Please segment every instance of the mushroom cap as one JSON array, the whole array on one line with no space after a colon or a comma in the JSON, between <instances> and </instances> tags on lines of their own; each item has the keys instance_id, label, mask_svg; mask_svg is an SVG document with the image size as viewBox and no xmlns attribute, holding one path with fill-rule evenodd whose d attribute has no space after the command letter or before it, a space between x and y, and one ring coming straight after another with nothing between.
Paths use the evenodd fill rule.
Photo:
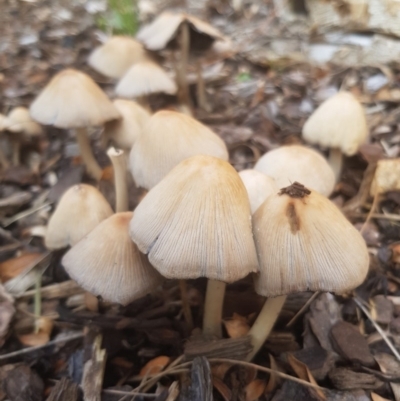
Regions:
<instances>
[{"instance_id":1,"label":"mushroom cap","mask_svg":"<svg viewBox=\"0 0 400 401\"><path fill-rule=\"evenodd\" d=\"M391 191L396 191L400 190L400 183L399 179L400 173L400 158L395 158L393 159L383 159L378 161L373 180L371 184L370 193L373 197L374 196L385 193Z\"/></svg>"},{"instance_id":2,"label":"mushroom cap","mask_svg":"<svg viewBox=\"0 0 400 401\"><path fill-rule=\"evenodd\" d=\"M145 125L148 121L150 117L150 113L144 108L137 103L133 101L121 99L117 99L112 102L121 115L121 119L108 122L105 125L103 134L108 140L112 140L118 148L130 150L136 140L141 134Z\"/></svg>"},{"instance_id":3,"label":"mushroom cap","mask_svg":"<svg viewBox=\"0 0 400 401\"><path fill-rule=\"evenodd\" d=\"M49 83L38 96L31 105L30 110L31 117L42 124L68 129L102 125L107 121L119 118L120 116L118 112L106 95L94 81L87 75L79 71L72 69L66 69L55 75Z\"/></svg>"},{"instance_id":4,"label":"mushroom cap","mask_svg":"<svg viewBox=\"0 0 400 401\"><path fill-rule=\"evenodd\" d=\"M59 249L69 246L73 246L98 225L99 223L113 214L112 209L104 197L95 187L84 184L79 184L71 187L64 193L48 223L45 239L45 244L48 249Z\"/></svg>"},{"instance_id":5,"label":"mushroom cap","mask_svg":"<svg viewBox=\"0 0 400 401\"><path fill-rule=\"evenodd\" d=\"M125 36L113 36L107 40L104 44L96 48L90 55L88 59L88 64L95 70L107 77L118 79L122 77L132 65L142 60L146 57L143 45L131 37Z\"/></svg>"},{"instance_id":6,"label":"mushroom cap","mask_svg":"<svg viewBox=\"0 0 400 401\"><path fill-rule=\"evenodd\" d=\"M134 98L142 96L146 96L155 93L164 93L172 95L177 94L177 87L175 82L167 73L163 68L154 62L149 60L147 60L135 64L129 68L125 75L121 78L116 87L116 92L118 96L129 98Z\"/></svg>"},{"instance_id":7,"label":"mushroom cap","mask_svg":"<svg viewBox=\"0 0 400 401\"><path fill-rule=\"evenodd\" d=\"M228 282L233 282L259 270L251 228L251 213L246 190L237 172L228 162L214 157L200 155L184 160L171 171L158 185L151 189L137 207L130 225L130 235L141 251L147 254L150 262L165 278L192 279L202 277Z\"/></svg>"},{"instance_id":8,"label":"mushroom cap","mask_svg":"<svg viewBox=\"0 0 400 401\"><path fill-rule=\"evenodd\" d=\"M2 123L3 129L15 133L19 133L25 135L29 137L40 136L43 132L42 127L36 122L31 118L30 114L28 109L24 107L16 107L5 117Z\"/></svg>"},{"instance_id":9,"label":"mushroom cap","mask_svg":"<svg viewBox=\"0 0 400 401\"><path fill-rule=\"evenodd\" d=\"M66 253L62 260L63 265L70 276L82 287L93 294L102 296L105 300L119 303L124 305L151 292L162 282L162 278L150 264L146 256L140 253L137 247L131 240L129 236L129 223L133 215L132 211L115 214L103 221Z\"/></svg>"},{"instance_id":10,"label":"mushroom cap","mask_svg":"<svg viewBox=\"0 0 400 401\"><path fill-rule=\"evenodd\" d=\"M296 181L300 182L307 187L319 192L325 196L329 196L333 191L335 184L335 175L332 169L324 157L318 152L312 149L298 145L288 145L272 150L262 156L253 168L273 178L279 188L285 187Z\"/></svg>"},{"instance_id":11,"label":"mushroom cap","mask_svg":"<svg viewBox=\"0 0 400 401\"><path fill-rule=\"evenodd\" d=\"M323 147L335 148L339 148L343 154L349 156L353 155L357 152L360 145L365 142L368 136L368 128L366 119L363 108L359 101L350 92L339 92L322 103L307 120L303 127L302 134L304 139L310 143L317 144Z\"/></svg>"},{"instance_id":12,"label":"mushroom cap","mask_svg":"<svg viewBox=\"0 0 400 401\"><path fill-rule=\"evenodd\" d=\"M253 216L253 228L260 267L260 271L255 280L255 289L258 294L269 297L310 290L315 291L343 292L353 289L363 282L367 274L369 266L369 254L364 240L361 235L330 200L316 192L308 190L300 184L294 183L289 187L282 189L279 194L271 195L259 208Z\"/></svg>"},{"instance_id":13,"label":"mushroom cap","mask_svg":"<svg viewBox=\"0 0 400 401\"><path fill-rule=\"evenodd\" d=\"M261 204L265 201L268 196L278 193L279 191L278 187L273 179L265 174L253 169L245 169L247 170L240 171L239 174L247 191L250 203L251 211L252 215L256 211Z\"/></svg>"},{"instance_id":14,"label":"mushroom cap","mask_svg":"<svg viewBox=\"0 0 400 401\"><path fill-rule=\"evenodd\" d=\"M144 129L143 133L136 141L130 153L130 170L137 185L147 189L151 188L159 182L169 171L183 160L192 156L201 154L213 156L225 160L229 160L229 155L225 144L222 139L208 128L193 118L178 112L163 110L152 115Z\"/></svg>"}]
</instances>

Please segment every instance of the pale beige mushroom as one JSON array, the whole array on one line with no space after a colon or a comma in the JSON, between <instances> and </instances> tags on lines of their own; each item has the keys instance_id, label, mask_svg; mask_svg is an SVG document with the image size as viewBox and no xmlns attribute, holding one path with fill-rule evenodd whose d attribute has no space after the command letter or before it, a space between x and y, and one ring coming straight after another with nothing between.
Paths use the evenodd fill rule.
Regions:
<instances>
[{"instance_id":1,"label":"pale beige mushroom","mask_svg":"<svg viewBox=\"0 0 400 401\"><path fill-rule=\"evenodd\" d=\"M225 143L213 132L210 129L191 117L177 112L163 110L152 115L142 134L136 141L130 153L130 169L133 177L137 185L144 188L149 189L158 183L169 171L183 160L192 156L201 154L217 157L223 160L228 160L229 156Z\"/></svg>"},{"instance_id":2,"label":"pale beige mushroom","mask_svg":"<svg viewBox=\"0 0 400 401\"><path fill-rule=\"evenodd\" d=\"M206 297L203 329L205 334L221 336L221 322L225 283L230 283L258 270L256 253L251 228L251 212L246 190L237 172L228 162L209 156L195 156L181 162L157 185L151 189L137 207L130 226L131 237L142 252L148 254L150 263L166 278L191 279L202 277L209 278Z\"/></svg>"},{"instance_id":3,"label":"pale beige mushroom","mask_svg":"<svg viewBox=\"0 0 400 401\"><path fill-rule=\"evenodd\" d=\"M112 163L115 189L116 203L115 209L116 213L128 211L129 202L127 180L127 159L124 151L112 147L108 149L107 154L110 159Z\"/></svg>"},{"instance_id":4,"label":"pale beige mushroom","mask_svg":"<svg viewBox=\"0 0 400 401\"><path fill-rule=\"evenodd\" d=\"M86 236L68 251L61 261L70 276L83 288L91 293L101 296L107 301L119 303L125 305L153 291L162 281L161 277L148 261L146 256L140 253L137 247L131 240L129 236L129 223L133 216L132 212L116 213L100 223Z\"/></svg>"}]
</instances>

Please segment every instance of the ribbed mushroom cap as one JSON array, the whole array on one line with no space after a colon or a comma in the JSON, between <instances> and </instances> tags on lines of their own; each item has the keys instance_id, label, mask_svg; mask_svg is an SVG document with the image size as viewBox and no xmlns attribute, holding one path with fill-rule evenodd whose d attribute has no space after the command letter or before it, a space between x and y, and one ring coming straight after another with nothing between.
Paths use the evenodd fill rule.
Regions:
<instances>
[{"instance_id":1,"label":"ribbed mushroom cap","mask_svg":"<svg viewBox=\"0 0 400 401\"><path fill-rule=\"evenodd\" d=\"M246 190L237 172L228 162L209 156L195 156L183 161L170 172L158 185L151 189L137 207L130 226L131 237L142 252L148 254L150 263L166 278L192 279L192 278L205 277L226 282L233 282L253 272L258 271L257 260L251 228L250 208Z\"/></svg>"},{"instance_id":2,"label":"ribbed mushroom cap","mask_svg":"<svg viewBox=\"0 0 400 401\"><path fill-rule=\"evenodd\" d=\"M192 156L201 154L213 156L224 160L228 160L229 156L226 146L222 139L205 126L193 118L189 116L173 111L162 110L152 115L142 134L135 143L130 154L130 169L137 185L147 189L151 188L159 182L169 171L183 160Z\"/></svg>"},{"instance_id":3,"label":"ribbed mushroom cap","mask_svg":"<svg viewBox=\"0 0 400 401\"><path fill-rule=\"evenodd\" d=\"M270 177L256 170L252 169L245 169L247 170L240 171L239 175L243 182L247 191L250 203L252 215L258 208L266 199L270 195L280 192L274 180Z\"/></svg>"},{"instance_id":4,"label":"ribbed mushroom cap","mask_svg":"<svg viewBox=\"0 0 400 401\"><path fill-rule=\"evenodd\" d=\"M69 275L82 287L93 294L102 296L105 300L119 303L124 305L153 291L161 283L162 278L150 264L146 256L140 253L137 247L129 237L129 223L133 216L132 212L116 213L103 221L72 248L68 252L62 259L62 263Z\"/></svg>"},{"instance_id":5,"label":"ribbed mushroom cap","mask_svg":"<svg viewBox=\"0 0 400 401\"><path fill-rule=\"evenodd\" d=\"M116 92L118 96L129 98L134 98L142 96L146 96L155 93L164 93L172 95L177 93L177 87L175 82L162 67L152 61L148 60L134 64L120 80L116 87Z\"/></svg>"},{"instance_id":6,"label":"ribbed mushroom cap","mask_svg":"<svg viewBox=\"0 0 400 401\"><path fill-rule=\"evenodd\" d=\"M304 139L310 143L317 144L323 147L336 148L340 149L342 153L349 156L353 155L357 152L360 145L365 142L368 136L368 128L363 108L358 100L350 92L339 92L321 104L309 118L304 125L302 133Z\"/></svg>"},{"instance_id":7,"label":"ribbed mushroom cap","mask_svg":"<svg viewBox=\"0 0 400 401\"><path fill-rule=\"evenodd\" d=\"M103 134L107 140L111 140L118 148L130 150L136 140L141 134L145 125L148 121L150 117L150 113L136 102L128 100L117 99L112 102L116 108L120 113L122 117L121 119L108 122L105 125Z\"/></svg>"},{"instance_id":8,"label":"ribbed mushroom cap","mask_svg":"<svg viewBox=\"0 0 400 401\"><path fill-rule=\"evenodd\" d=\"M54 212L49 221L45 238L45 244L48 249L59 249L69 246L73 246L98 225L99 223L113 214L112 209L104 197L95 187L84 184L79 184L73 186L66 191L61 198Z\"/></svg>"},{"instance_id":9,"label":"ribbed mushroom cap","mask_svg":"<svg viewBox=\"0 0 400 401\"><path fill-rule=\"evenodd\" d=\"M14 133L19 133L24 135L28 137L32 137L42 135L43 131L41 126L31 118L30 114L28 109L24 107L15 107L4 119L2 125L4 130L7 130Z\"/></svg>"},{"instance_id":10,"label":"ribbed mushroom cap","mask_svg":"<svg viewBox=\"0 0 400 401\"><path fill-rule=\"evenodd\" d=\"M47 125L52 125L59 128L80 128L103 125L106 121L115 119L120 117L119 113L105 94L100 88L88 75L73 69L66 69L54 76L50 82L43 90L31 105L30 110L31 117L42 124Z\"/></svg>"},{"instance_id":11,"label":"ribbed mushroom cap","mask_svg":"<svg viewBox=\"0 0 400 401\"><path fill-rule=\"evenodd\" d=\"M130 37L124 36L113 36L102 45L96 48L90 55L87 63L95 70L107 77L118 79L122 77L132 65L142 60L146 57L144 48L141 43Z\"/></svg>"},{"instance_id":12,"label":"ribbed mushroom cap","mask_svg":"<svg viewBox=\"0 0 400 401\"><path fill-rule=\"evenodd\" d=\"M253 229L260 267L260 273L255 280L255 287L258 294L268 297L303 291L318 291L343 292L353 289L362 283L367 274L369 265L369 255L364 239L333 203L317 192L311 191L296 182L289 187L282 189L280 193L269 197L259 208L253 216Z\"/></svg>"},{"instance_id":13,"label":"ribbed mushroom cap","mask_svg":"<svg viewBox=\"0 0 400 401\"><path fill-rule=\"evenodd\" d=\"M292 145L281 147L268 152L259 159L253 168L273 178L279 188L285 187L296 181L300 182L308 188L315 190L325 196L329 196L333 191L335 184L335 176L333 171L324 157L319 153L312 149L298 145Z\"/></svg>"}]
</instances>

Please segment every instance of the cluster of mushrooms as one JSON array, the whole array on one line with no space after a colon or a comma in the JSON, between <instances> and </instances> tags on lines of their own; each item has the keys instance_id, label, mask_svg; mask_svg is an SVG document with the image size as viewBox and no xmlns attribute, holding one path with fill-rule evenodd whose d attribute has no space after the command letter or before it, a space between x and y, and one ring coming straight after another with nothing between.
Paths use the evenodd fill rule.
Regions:
<instances>
[{"instance_id":1,"label":"cluster of mushrooms","mask_svg":"<svg viewBox=\"0 0 400 401\"><path fill-rule=\"evenodd\" d=\"M87 127L104 125L103 140L114 145L107 152L113 164L116 199L115 213L103 196L93 185L81 184L69 188L62 197L49 221L45 241L49 249L70 248L61 261L69 275L88 291L109 301L125 305L157 289L165 279L185 280L206 277L208 282L205 300L203 330L205 338L218 338L222 336L222 310L226 285L253 274L256 292L268 299L250 331L253 347L249 360L257 353L270 333L288 294L303 291L326 291L342 293L353 289L362 283L368 273L369 255L365 242L360 234L329 199L341 170L342 154L353 155L365 140L368 132L362 107L350 93L340 92L326 101L316 110L303 127L303 136L306 141L330 149L329 163L320 152L304 146L283 146L268 152L259 159L253 169L237 172L229 163L229 155L225 143L214 132L191 116L173 110L162 110L152 114L137 102L124 99L110 100L88 76L75 70L65 70L55 76L30 107L30 115L36 122L74 130L88 173L99 180L102 170L92 153ZM140 70L154 77L144 47L131 38L112 38L92 54L90 64L106 75L120 79L116 92L122 95L142 97L144 92L135 92L133 87L154 85L158 78L146 83L131 77ZM187 49L188 36L193 40L207 29L191 16L169 14L144 28L141 34L152 49L168 44L154 26L159 20L171 29L171 42L179 37L182 50ZM129 211L127 176L129 170L137 186L149 191L133 212ZM176 87L184 88L182 74ZM127 163L125 153L129 151L129 169ZM103 53L113 54L112 60Z\"/></svg>"}]
</instances>

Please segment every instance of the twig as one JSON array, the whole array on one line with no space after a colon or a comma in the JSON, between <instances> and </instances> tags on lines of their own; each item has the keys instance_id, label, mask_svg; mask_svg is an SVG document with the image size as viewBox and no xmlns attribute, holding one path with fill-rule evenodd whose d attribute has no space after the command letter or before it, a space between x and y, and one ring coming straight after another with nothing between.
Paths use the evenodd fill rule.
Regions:
<instances>
[{"instance_id":1,"label":"twig","mask_svg":"<svg viewBox=\"0 0 400 401\"><path fill-rule=\"evenodd\" d=\"M101 391L106 394L117 395L129 396L134 397L153 398L159 397L158 396L158 394L152 393L154 394L144 393L136 393L132 394L132 392L118 390L106 389L105 389Z\"/></svg>"},{"instance_id":2,"label":"twig","mask_svg":"<svg viewBox=\"0 0 400 401\"><path fill-rule=\"evenodd\" d=\"M303 306L295 315L286 325L287 328L291 327L302 313L309 307L312 302L312 301L321 293L317 291L311 296Z\"/></svg>"},{"instance_id":3,"label":"twig","mask_svg":"<svg viewBox=\"0 0 400 401\"><path fill-rule=\"evenodd\" d=\"M6 218L1 221L2 227L6 227L17 221L34 213L52 204L50 201L39 206L34 207L26 210L15 215L9 218Z\"/></svg>"}]
</instances>

